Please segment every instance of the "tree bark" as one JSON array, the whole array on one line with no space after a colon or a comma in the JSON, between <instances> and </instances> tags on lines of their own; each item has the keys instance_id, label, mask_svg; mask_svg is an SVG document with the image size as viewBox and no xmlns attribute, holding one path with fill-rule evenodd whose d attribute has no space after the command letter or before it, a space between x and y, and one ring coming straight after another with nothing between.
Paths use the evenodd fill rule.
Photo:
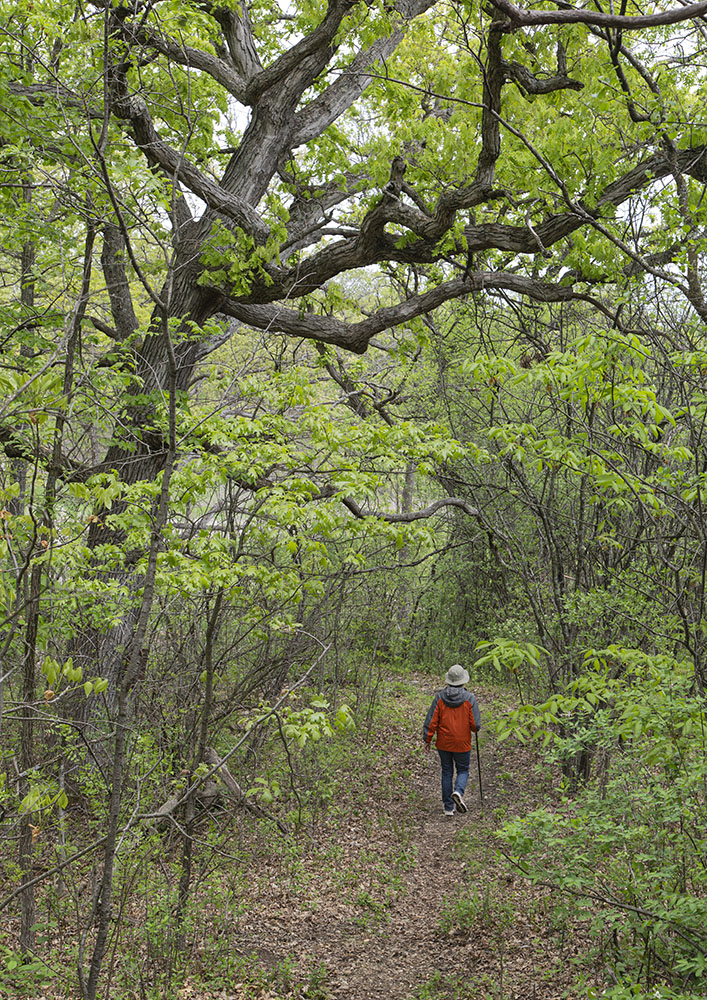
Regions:
<instances>
[{"instance_id":1,"label":"tree bark","mask_svg":"<svg viewBox=\"0 0 707 1000\"><path fill-rule=\"evenodd\" d=\"M23 800L31 788L31 774L35 763L34 752L34 703L36 691L36 648L39 620L42 569L40 563L34 562L30 573L30 588L24 644L23 667L23 710L21 730L21 766L23 776L20 787L20 796ZM35 900L32 879L33 835L32 812L25 808L21 818L19 845L19 866L23 883L21 903L20 949L24 953L31 953L34 949Z\"/></svg>"}]
</instances>

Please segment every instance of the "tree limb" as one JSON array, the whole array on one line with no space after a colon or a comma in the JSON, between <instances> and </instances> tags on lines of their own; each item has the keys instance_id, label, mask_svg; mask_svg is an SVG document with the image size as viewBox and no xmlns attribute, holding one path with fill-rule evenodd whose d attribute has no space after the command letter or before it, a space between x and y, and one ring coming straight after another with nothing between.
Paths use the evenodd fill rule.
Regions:
<instances>
[{"instance_id":1,"label":"tree limb","mask_svg":"<svg viewBox=\"0 0 707 1000\"><path fill-rule=\"evenodd\" d=\"M289 829L285 823L249 799L236 780L231 774L224 760L222 760L213 748L206 748L204 758L207 764L218 773L236 803L254 815L266 817L276 823L281 832L288 833Z\"/></svg>"},{"instance_id":2,"label":"tree limb","mask_svg":"<svg viewBox=\"0 0 707 1000\"><path fill-rule=\"evenodd\" d=\"M423 510L403 513L390 513L371 511L364 511L351 497L342 497L342 502L351 512L356 517L360 519L370 517L390 523L410 523L417 520L426 519L432 516L445 506L457 507L470 516L477 516L479 512L464 499L455 497L445 498L435 501Z\"/></svg>"},{"instance_id":3,"label":"tree limb","mask_svg":"<svg viewBox=\"0 0 707 1000\"><path fill-rule=\"evenodd\" d=\"M123 92L116 98L113 109L116 116L131 123L137 146L141 149L148 161L161 167L183 184L213 209L236 222L243 230L251 235L260 243L266 242L270 232L269 228L255 209L244 199L227 191L224 187L209 179L180 152L161 139L153 124L146 103L143 98Z\"/></svg>"},{"instance_id":4,"label":"tree limb","mask_svg":"<svg viewBox=\"0 0 707 1000\"><path fill-rule=\"evenodd\" d=\"M357 0L329 0L324 18L315 29L276 59L250 81L246 89L245 102L251 106L258 102L262 95L282 82L286 82L289 90L295 89L302 93L314 80L331 56L333 40L344 18L355 5Z\"/></svg>"},{"instance_id":5,"label":"tree limb","mask_svg":"<svg viewBox=\"0 0 707 1000\"><path fill-rule=\"evenodd\" d=\"M298 312L280 305L257 305L245 304L225 297L222 306L224 312L255 328L283 333L336 345L356 353L364 353L372 337L381 332L416 318L453 299L480 290L504 289L527 295L540 301L566 301L574 297L573 288L536 280L508 272L486 272L476 271L465 277L442 283L429 291L409 298L393 306L382 308L358 323L347 323L334 317Z\"/></svg>"},{"instance_id":6,"label":"tree limb","mask_svg":"<svg viewBox=\"0 0 707 1000\"><path fill-rule=\"evenodd\" d=\"M115 326L115 340L125 341L134 333L138 326L138 321L134 311L131 292L125 269L124 257L125 239L119 227L108 221L103 228L103 246L101 256L101 261ZM99 328L96 321L90 320Z\"/></svg>"},{"instance_id":7,"label":"tree limb","mask_svg":"<svg viewBox=\"0 0 707 1000\"><path fill-rule=\"evenodd\" d=\"M503 63L507 78L514 80L524 91L534 94L547 94L562 89L582 90L585 85L579 81L570 79L566 74L559 74L544 78L540 78L534 75L528 68L517 62Z\"/></svg>"},{"instance_id":8,"label":"tree limb","mask_svg":"<svg viewBox=\"0 0 707 1000\"><path fill-rule=\"evenodd\" d=\"M173 61L189 69L194 69L207 74L241 103L245 101L246 80L222 59L212 54L177 41L165 34L155 31L144 25L134 25L126 20L122 25L122 32L128 44L150 48L166 56Z\"/></svg>"},{"instance_id":9,"label":"tree limb","mask_svg":"<svg viewBox=\"0 0 707 1000\"><path fill-rule=\"evenodd\" d=\"M335 242L290 268L270 268L268 282L254 280L249 295L240 299L245 304L261 304L310 293L341 272L370 265L386 259L407 263L423 263L437 261L441 255L437 245L454 223L456 212L503 196L503 192L490 190L480 183L442 194L432 216L426 215L416 207L406 204L399 198L385 197L366 214L357 236ZM498 249L517 254L534 254L551 246L587 224L588 219L598 218L603 206L619 206L638 190L672 173L673 168L665 151L652 155L605 188L598 197L594 208L583 206L581 211L569 210L549 217L533 227L488 223L467 226L464 231L465 245L458 252L472 253L490 249ZM707 182L707 146L677 150L678 165L682 171L703 183ZM385 233L388 224L403 226L419 237L418 241L401 245ZM490 165L482 172L488 179L492 174Z\"/></svg>"},{"instance_id":10,"label":"tree limb","mask_svg":"<svg viewBox=\"0 0 707 1000\"><path fill-rule=\"evenodd\" d=\"M707 15L707 0L651 15L624 16L587 9L568 7L556 10L531 11L517 6L509 0L491 0L492 4L508 18L509 25L507 30L515 30L522 27L555 24L582 24L603 26L625 30L634 30L674 24L687 20L696 19Z\"/></svg>"},{"instance_id":11,"label":"tree limb","mask_svg":"<svg viewBox=\"0 0 707 1000\"><path fill-rule=\"evenodd\" d=\"M335 82L314 99L296 115L292 141L293 148L306 143L317 137L360 97L374 79L367 71L374 64L390 57L404 37L406 28L404 23L387 36L377 40L366 49L359 52ZM436 0L416 0L404 8L404 16L407 21L431 7Z\"/></svg>"},{"instance_id":12,"label":"tree limb","mask_svg":"<svg viewBox=\"0 0 707 1000\"><path fill-rule=\"evenodd\" d=\"M200 4L217 22L221 28L230 55L237 73L247 82L254 78L263 68L256 49L248 12L248 5L244 3L230 6L203 0Z\"/></svg>"}]
</instances>

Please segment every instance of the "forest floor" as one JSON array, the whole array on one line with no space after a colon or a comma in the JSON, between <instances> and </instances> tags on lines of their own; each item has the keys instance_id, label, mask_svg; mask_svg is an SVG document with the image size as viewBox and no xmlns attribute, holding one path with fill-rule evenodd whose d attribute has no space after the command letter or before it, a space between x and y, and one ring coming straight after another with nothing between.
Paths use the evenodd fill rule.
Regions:
<instances>
[{"instance_id":1,"label":"forest floor","mask_svg":"<svg viewBox=\"0 0 707 1000\"><path fill-rule=\"evenodd\" d=\"M347 740L347 753L331 751L329 779L336 792L324 816L289 848L275 847L275 832L263 838L248 874L246 896L230 926L214 913L211 934L222 928L229 938L215 973L213 954L203 959L210 990L205 994L202 973L186 980L176 995L182 1000L245 1000L252 997L364 1000L387 997L397 1000L557 1000L587 995L572 985L581 972L586 940L582 923L569 925L560 897L547 888L533 887L500 856L496 831L503 822L560 798L558 784L535 750L510 740L498 746L486 725L481 738L483 797L480 801L475 755L466 797L468 813L449 819L442 812L438 756L423 752L420 736L422 719L436 687L433 677L408 676L390 681L370 727ZM512 700L495 690L476 688L485 723L505 710ZM204 900L205 931L210 901Z\"/></svg>"}]
</instances>

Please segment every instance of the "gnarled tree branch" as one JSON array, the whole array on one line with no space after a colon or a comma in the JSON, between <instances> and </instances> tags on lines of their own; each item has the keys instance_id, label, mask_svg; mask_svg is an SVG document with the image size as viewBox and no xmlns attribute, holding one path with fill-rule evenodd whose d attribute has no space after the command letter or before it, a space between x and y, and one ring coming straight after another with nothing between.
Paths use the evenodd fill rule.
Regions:
<instances>
[{"instance_id":1,"label":"gnarled tree branch","mask_svg":"<svg viewBox=\"0 0 707 1000\"><path fill-rule=\"evenodd\" d=\"M422 510L403 513L391 513L372 511L364 511L351 497L342 497L342 503L358 518L371 517L391 523L411 523L417 520L426 519L432 516L445 507L453 507L461 510L466 514L474 517L478 515L478 510L469 504L466 500L456 497L441 498Z\"/></svg>"},{"instance_id":2,"label":"gnarled tree branch","mask_svg":"<svg viewBox=\"0 0 707 1000\"><path fill-rule=\"evenodd\" d=\"M531 11L517 6L509 0L491 0L494 7L507 17L509 30L515 30L521 27L556 24L579 24L603 26L625 30L635 30L674 24L684 21L696 19L707 15L707 0L692 4L651 15L639 15L629 16L563 6L561 10L543 10Z\"/></svg>"}]
</instances>

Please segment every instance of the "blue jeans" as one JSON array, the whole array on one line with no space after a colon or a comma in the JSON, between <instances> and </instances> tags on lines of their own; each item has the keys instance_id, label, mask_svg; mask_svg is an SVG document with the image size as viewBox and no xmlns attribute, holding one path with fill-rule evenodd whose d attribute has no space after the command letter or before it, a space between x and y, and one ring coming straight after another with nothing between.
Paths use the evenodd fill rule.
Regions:
<instances>
[{"instance_id":1,"label":"blue jeans","mask_svg":"<svg viewBox=\"0 0 707 1000\"><path fill-rule=\"evenodd\" d=\"M456 752L444 750L437 748L441 764L442 797L445 811L454 811L454 802L452 798L452 792L457 791L463 796L469 776L470 758L470 751L462 752ZM454 772L456 764L456 781L454 781Z\"/></svg>"}]
</instances>

